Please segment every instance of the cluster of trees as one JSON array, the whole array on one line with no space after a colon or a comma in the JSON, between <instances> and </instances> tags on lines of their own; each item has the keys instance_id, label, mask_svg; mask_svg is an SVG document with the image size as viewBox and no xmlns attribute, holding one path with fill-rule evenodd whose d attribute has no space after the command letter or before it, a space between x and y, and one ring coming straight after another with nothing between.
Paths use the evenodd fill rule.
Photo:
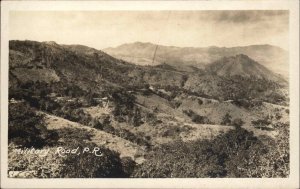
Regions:
<instances>
[{"instance_id":1,"label":"cluster of trees","mask_svg":"<svg viewBox=\"0 0 300 189\"><path fill-rule=\"evenodd\" d=\"M258 107L262 105L263 101L262 103L262 100L255 100L239 99L235 99L231 102L234 104L239 107L244 107L242 108L250 109L254 107Z\"/></svg>"},{"instance_id":2,"label":"cluster of trees","mask_svg":"<svg viewBox=\"0 0 300 189\"><path fill-rule=\"evenodd\" d=\"M70 82L68 83L61 82L57 82L33 81L28 81L24 83L20 81L18 83L14 84L11 85L9 91L9 96L10 98L21 99L28 98L34 96L41 98L45 98L47 96L51 93L56 93L57 96L68 96L73 98L80 97L84 96L91 93L89 91L85 91L75 84Z\"/></svg>"},{"instance_id":3,"label":"cluster of trees","mask_svg":"<svg viewBox=\"0 0 300 189\"><path fill-rule=\"evenodd\" d=\"M119 90L121 91L115 91L112 95L113 100L115 104L115 107L112 113L115 117L116 120L120 122L126 122L131 124L135 126L139 126L139 125L143 124L142 116L140 108L138 108L135 104L135 96L123 90Z\"/></svg>"},{"instance_id":4,"label":"cluster of trees","mask_svg":"<svg viewBox=\"0 0 300 189\"><path fill-rule=\"evenodd\" d=\"M240 127L244 124L244 120L243 122L240 118L233 119L232 121L232 118L230 114L228 113L226 113L222 119L221 124L222 125L231 126Z\"/></svg>"},{"instance_id":5,"label":"cluster of trees","mask_svg":"<svg viewBox=\"0 0 300 189\"><path fill-rule=\"evenodd\" d=\"M214 99L218 99L219 101L230 100L236 100L243 99L250 100L254 99L268 102L276 104L286 104L287 99L278 89L282 88L281 85L273 81L251 77L235 76L229 76L223 77L215 75L203 75L199 77L199 82L203 80L203 84L199 86L190 86L190 90L179 88L179 89L186 94L202 97ZM256 102L249 102L255 105ZM209 79L205 78L208 77Z\"/></svg>"},{"instance_id":6,"label":"cluster of trees","mask_svg":"<svg viewBox=\"0 0 300 189\"><path fill-rule=\"evenodd\" d=\"M55 141L51 150L55 150L57 146L69 149L74 149L78 148L82 150L87 147L91 150L95 148L99 148L99 153L103 156L96 156L91 153L82 153L78 155L68 155L64 157L59 156L55 153L49 153L46 157L35 154L28 154L24 156L14 153L13 151L16 146L10 144L16 141L10 141L9 150L9 157L8 159L9 171L35 171L29 176L40 178L122 178L129 177L136 165L134 161L127 157L121 158L118 153L101 146L95 144L91 142L91 138L92 134L83 129L72 128L72 129L65 128L57 130L58 137L60 140ZM25 142L27 138L25 136L21 136Z\"/></svg>"},{"instance_id":7,"label":"cluster of trees","mask_svg":"<svg viewBox=\"0 0 300 189\"><path fill-rule=\"evenodd\" d=\"M130 131L120 127L115 127L111 126L111 124L107 123L109 124L103 124L102 123L101 128L97 128L106 132L114 135L127 140L134 143L144 147L149 148L151 147L151 142L150 144L149 138L137 135L131 132Z\"/></svg>"},{"instance_id":8,"label":"cluster of trees","mask_svg":"<svg viewBox=\"0 0 300 189\"><path fill-rule=\"evenodd\" d=\"M264 118L251 121L252 125L256 128L263 130L273 130L273 128L267 127L271 124L271 120L267 117Z\"/></svg>"},{"instance_id":9,"label":"cluster of trees","mask_svg":"<svg viewBox=\"0 0 300 189\"><path fill-rule=\"evenodd\" d=\"M201 97L213 99L218 99L214 97L203 92L199 91L194 91L186 89L185 88L174 85L154 85L156 89L157 88L158 88L166 90L166 91L171 93L172 94L168 95L164 93L159 92L155 92L157 95L170 101L174 99L176 97L182 94L185 94L198 97ZM199 99L200 100L199 102L200 106L201 100Z\"/></svg>"},{"instance_id":10,"label":"cluster of trees","mask_svg":"<svg viewBox=\"0 0 300 189\"><path fill-rule=\"evenodd\" d=\"M170 137L175 140L180 138L180 134L184 132L192 132L192 130L196 129L187 125L183 126L183 127L176 125L171 125L173 126L168 126L165 131L163 131L161 136L164 137Z\"/></svg>"},{"instance_id":11,"label":"cluster of trees","mask_svg":"<svg viewBox=\"0 0 300 189\"><path fill-rule=\"evenodd\" d=\"M246 177L287 177L289 173L289 166L288 137L287 133L283 133L284 138L283 142L269 138L265 141L270 141L269 143L265 143L255 136L254 134L240 127L235 127L237 128L221 135L211 141L207 140L201 140L190 142L185 142L178 140L170 144L166 144L160 147L153 149L146 157L147 160L136 168L131 177L156 178L170 178L175 177L180 178L195 177L199 177L203 178L208 177L237 177L241 178ZM280 148L273 144L281 144Z\"/></svg>"},{"instance_id":12,"label":"cluster of trees","mask_svg":"<svg viewBox=\"0 0 300 189\"><path fill-rule=\"evenodd\" d=\"M46 128L43 115L38 114L37 112L26 103L9 104L9 112L8 133L8 137L9 143L13 142L12 143L26 147L32 147L40 148L46 145L51 145L58 140L58 136L56 132L50 131Z\"/></svg>"},{"instance_id":13,"label":"cluster of trees","mask_svg":"<svg viewBox=\"0 0 300 189\"><path fill-rule=\"evenodd\" d=\"M285 102L286 100L285 96L282 95L275 91L281 87L281 86L275 82L265 79L261 79L253 77L247 78L249 77L236 76L232 76L228 78L227 78L229 82L227 83L231 86L226 85L221 87L224 89L225 93L223 94L227 94L230 96L225 96L225 100L228 99L236 100L241 99L257 99L269 102L276 104L280 104ZM224 84L226 83L225 81Z\"/></svg>"},{"instance_id":14,"label":"cluster of trees","mask_svg":"<svg viewBox=\"0 0 300 189\"><path fill-rule=\"evenodd\" d=\"M191 118L191 119L194 123L201 124L211 124L211 122L206 116L202 116L198 114L191 110L183 110L183 114L184 113Z\"/></svg>"},{"instance_id":15,"label":"cluster of trees","mask_svg":"<svg viewBox=\"0 0 300 189\"><path fill-rule=\"evenodd\" d=\"M70 155L63 161L63 165L60 176L63 178L117 178L128 177L128 171L124 171L122 161L119 154L104 147L92 143L88 143L81 141L73 141L73 143L69 143L65 148L74 149L79 147L81 150L85 148L94 149L95 147L100 148L100 152L102 156L96 156L92 153L82 153L78 155ZM133 162L127 162L128 164Z\"/></svg>"}]
</instances>

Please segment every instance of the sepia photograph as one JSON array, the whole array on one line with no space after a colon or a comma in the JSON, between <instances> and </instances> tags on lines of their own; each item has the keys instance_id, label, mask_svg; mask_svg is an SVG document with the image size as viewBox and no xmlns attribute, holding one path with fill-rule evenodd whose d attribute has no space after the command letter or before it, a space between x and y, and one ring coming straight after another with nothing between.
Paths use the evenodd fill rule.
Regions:
<instances>
[{"instance_id":1,"label":"sepia photograph","mask_svg":"<svg viewBox=\"0 0 300 189\"><path fill-rule=\"evenodd\" d=\"M1 153L5 147L7 167L4 177L11 179L41 180L45 179L120 178L125 179L148 178L199 178L277 178L288 179L291 175L291 140L290 136L292 124L291 107L291 98L296 98L291 93L292 69L291 48L291 14L289 9L271 9L181 10L177 9L129 10L43 10L17 10L8 10L7 33L7 89L1 85L1 103L4 98L2 91L7 90L6 124L1 124L1 135L5 130L6 146L1 145ZM1 59L1 76L3 71L3 63ZM1 112L5 110L1 104Z\"/></svg>"}]
</instances>

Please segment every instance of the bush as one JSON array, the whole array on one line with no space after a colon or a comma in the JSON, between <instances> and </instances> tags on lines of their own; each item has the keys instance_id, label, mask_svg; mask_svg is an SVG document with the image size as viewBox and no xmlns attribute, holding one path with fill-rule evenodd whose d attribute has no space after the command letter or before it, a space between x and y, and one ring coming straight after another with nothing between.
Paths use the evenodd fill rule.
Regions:
<instances>
[{"instance_id":1,"label":"bush","mask_svg":"<svg viewBox=\"0 0 300 189\"><path fill-rule=\"evenodd\" d=\"M234 99L232 103L239 107L242 107L248 109L255 107L258 107L262 105L262 101L260 100L254 100L238 99Z\"/></svg>"},{"instance_id":2,"label":"bush","mask_svg":"<svg viewBox=\"0 0 300 189\"><path fill-rule=\"evenodd\" d=\"M189 110L185 110L182 112L189 116L194 123L201 124L209 124L211 123L209 119L205 116L201 116L194 112L195 111Z\"/></svg>"},{"instance_id":3,"label":"bush","mask_svg":"<svg viewBox=\"0 0 300 189\"><path fill-rule=\"evenodd\" d=\"M129 177L130 177L130 176L133 172L136 166L136 163L129 157L124 157L121 159L122 167L123 165L124 176Z\"/></svg>"},{"instance_id":4,"label":"bush","mask_svg":"<svg viewBox=\"0 0 300 189\"><path fill-rule=\"evenodd\" d=\"M232 121L232 125L236 127L240 127L244 124L244 120L243 122L240 118L236 118L238 119L235 119Z\"/></svg>"},{"instance_id":5,"label":"bush","mask_svg":"<svg viewBox=\"0 0 300 189\"><path fill-rule=\"evenodd\" d=\"M198 104L201 105L203 104L203 100L199 99L198 100Z\"/></svg>"},{"instance_id":6,"label":"bush","mask_svg":"<svg viewBox=\"0 0 300 189\"><path fill-rule=\"evenodd\" d=\"M226 113L222 119L221 125L227 125L228 126L232 124L232 118L230 114Z\"/></svg>"},{"instance_id":7,"label":"bush","mask_svg":"<svg viewBox=\"0 0 300 189\"><path fill-rule=\"evenodd\" d=\"M99 117L92 118L92 120L91 120L89 125L94 128L101 130L104 130L104 126L105 128L106 126L111 124L110 116L108 115L103 115Z\"/></svg>"}]
</instances>

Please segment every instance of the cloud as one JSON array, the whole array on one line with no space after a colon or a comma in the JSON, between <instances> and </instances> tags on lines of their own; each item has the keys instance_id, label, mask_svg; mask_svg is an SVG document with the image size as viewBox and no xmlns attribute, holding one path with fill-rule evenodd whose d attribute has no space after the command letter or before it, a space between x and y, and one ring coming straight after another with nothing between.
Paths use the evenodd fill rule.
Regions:
<instances>
[{"instance_id":1,"label":"cloud","mask_svg":"<svg viewBox=\"0 0 300 189\"><path fill-rule=\"evenodd\" d=\"M217 22L224 22L241 23L245 23L262 22L262 21L278 19L282 21L287 21L288 19L288 14L289 12L285 10L253 10L241 11L239 10L235 11L231 10L228 10L224 11L213 11L205 13L208 15L203 15L203 18L209 18Z\"/></svg>"},{"instance_id":2,"label":"cloud","mask_svg":"<svg viewBox=\"0 0 300 189\"><path fill-rule=\"evenodd\" d=\"M289 12L281 10L253 10L249 11L233 10L213 10L209 11L65 11L16 11L10 13L10 39L17 39L21 40L26 39L41 41L47 41L52 40L64 44L82 44L100 49L137 41L159 43L166 45L181 46L242 46L254 44L270 44L279 46L284 48L288 48L288 20Z\"/></svg>"}]
</instances>

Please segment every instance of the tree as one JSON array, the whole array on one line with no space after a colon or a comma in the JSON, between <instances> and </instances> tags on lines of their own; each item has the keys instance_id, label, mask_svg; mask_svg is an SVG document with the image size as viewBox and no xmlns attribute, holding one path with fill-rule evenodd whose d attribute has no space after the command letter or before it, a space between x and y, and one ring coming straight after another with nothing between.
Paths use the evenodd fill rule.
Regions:
<instances>
[{"instance_id":1,"label":"tree","mask_svg":"<svg viewBox=\"0 0 300 189\"><path fill-rule=\"evenodd\" d=\"M92 122L88 125L92 125L90 126L97 129L103 130L103 126L100 122L98 118L94 118L90 121Z\"/></svg>"},{"instance_id":2,"label":"tree","mask_svg":"<svg viewBox=\"0 0 300 189\"><path fill-rule=\"evenodd\" d=\"M144 122L140 119L142 119L141 113L139 108L134 108L133 123L134 126L138 126L142 124Z\"/></svg>"},{"instance_id":3,"label":"tree","mask_svg":"<svg viewBox=\"0 0 300 189\"><path fill-rule=\"evenodd\" d=\"M227 125L227 126L232 124L232 118L230 114L228 113L226 113L222 119L221 125L222 124L223 125Z\"/></svg>"},{"instance_id":4,"label":"tree","mask_svg":"<svg viewBox=\"0 0 300 189\"><path fill-rule=\"evenodd\" d=\"M244 123L244 121L243 121L239 118L235 119L234 118L233 123L232 121L233 126L237 127L241 127Z\"/></svg>"}]
</instances>

